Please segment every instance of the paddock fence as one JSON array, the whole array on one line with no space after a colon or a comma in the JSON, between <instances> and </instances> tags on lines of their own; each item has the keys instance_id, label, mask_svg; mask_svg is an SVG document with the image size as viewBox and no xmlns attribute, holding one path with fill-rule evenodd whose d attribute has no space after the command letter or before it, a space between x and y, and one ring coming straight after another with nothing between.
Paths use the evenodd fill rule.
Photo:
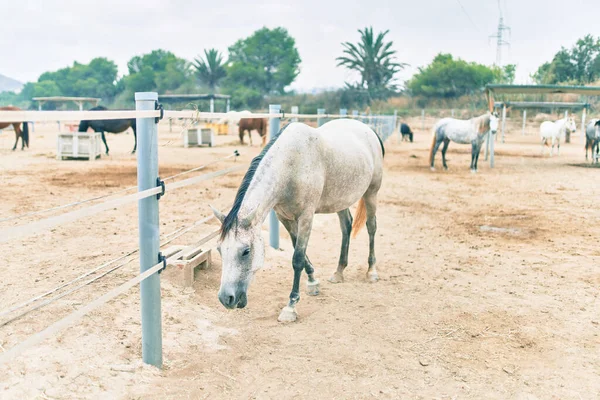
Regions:
<instances>
[{"instance_id":1,"label":"paddock fence","mask_svg":"<svg viewBox=\"0 0 600 400\"><path fill-rule=\"evenodd\" d=\"M185 175L200 171L213 164L238 157L237 149L233 154L163 179L159 178L158 147L158 124L162 118L192 121L222 119L229 116L225 113L211 113L192 111L164 111L158 101L158 94L153 92L135 93L136 110L122 111L0 111L0 122L26 121L31 122L118 119L136 118L138 137L137 166L137 185L99 196L58 206L4 218L0 223L12 222L18 225L0 228L0 243L17 240L45 232L55 227L96 215L104 211L138 201L138 213L139 247L131 250L33 298L0 311L1 327L79 290L139 258L140 271L138 275L83 306L54 323L0 354L0 365L8 362L32 347L76 323L79 319L139 284L140 290L142 353L143 362L161 368L163 363L160 282L160 273L178 254L163 257L160 248L211 220L213 216L203 218L161 237L159 226L159 208L160 198L180 188L217 178L247 168L246 163L184 179L178 179ZM324 109L316 114L284 113L278 105L271 105L268 113L251 113L251 118L269 118L269 135L277 134L282 120L316 119L319 126L329 120L337 118L355 118L371 126L384 141L390 137L396 129L397 115L359 115L356 111L350 117L344 109L338 114L326 114ZM270 246L279 248L279 221L272 210L269 216ZM20 219L61 210L67 210L77 206L85 206L59 215L19 224ZM219 230L215 230L194 244L200 246L215 238ZM125 194L136 189L136 193ZM102 201L96 204L87 204Z\"/></svg>"}]
</instances>

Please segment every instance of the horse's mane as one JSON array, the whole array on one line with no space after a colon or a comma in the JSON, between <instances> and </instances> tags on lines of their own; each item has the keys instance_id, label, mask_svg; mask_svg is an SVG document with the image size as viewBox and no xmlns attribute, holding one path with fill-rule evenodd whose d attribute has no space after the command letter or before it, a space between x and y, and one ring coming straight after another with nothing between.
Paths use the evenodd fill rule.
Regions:
<instances>
[{"instance_id":1,"label":"horse's mane","mask_svg":"<svg viewBox=\"0 0 600 400\"><path fill-rule=\"evenodd\" d=\"M258 168L260 163L278 138L289 125L287 123L277 134L273 136L265 146L259 155L253 159L241 183L235 198L234 203L229 213L225 218L222 224L220 235L223 240L227 233L237 225L239 212L245 195Z\"/></svg>"},{"instance_id":2,"label":"horse's mane","mask_svg":"<svg viewBox=\"0 0 600 400\"><path fill-rule=\"evenodd\" d=\"M596 121L595 126L600 126L600 119Z\"/></svg>"},{"instance_id":3,"label":"horse's mane","mask_svg":"<svg viewBox=\"0 0 600 400\"><path fill-rule=\"evenodd\" d=\"M487 113L482 115L481 116L472 118L472 121L476 124L478 133L483 133L487 132L490 128L490 115L491 114Z\"/></svg>"}]
</instances>

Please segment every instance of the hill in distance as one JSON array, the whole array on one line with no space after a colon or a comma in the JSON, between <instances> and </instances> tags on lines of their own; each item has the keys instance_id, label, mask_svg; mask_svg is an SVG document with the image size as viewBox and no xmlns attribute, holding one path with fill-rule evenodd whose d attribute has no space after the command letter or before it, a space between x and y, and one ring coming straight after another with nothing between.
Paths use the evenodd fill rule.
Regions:
<instances>
[{"instance_id":1,"label":"hill in distance","mask_svg":"<svg viewBox=\"0 0 600 400\"><path fill-rule=\"evenodd\" d=\"M23 86L24 85L20 82L16 80L0 74L0 93L6 91L12 91L17 92L21 90Z\"/></svg>"}]
</instances>

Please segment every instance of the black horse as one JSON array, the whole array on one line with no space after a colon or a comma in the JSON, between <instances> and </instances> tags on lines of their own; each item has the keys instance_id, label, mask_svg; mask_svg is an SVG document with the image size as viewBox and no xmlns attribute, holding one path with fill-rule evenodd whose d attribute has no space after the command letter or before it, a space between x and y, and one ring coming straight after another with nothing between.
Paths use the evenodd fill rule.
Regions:
<instances>
[{"instance_id":1,"label":"black horse","mask_svg":"<svg viewBox=\"0 0 600 400\"><path fill-rule=\"evenodd\" d=\"M400 131L402 135L402 141L409 140L411 141L409 142L413 142L413 133L410 127L405 123L401 123L400 126Z\"/></svg>"},{"instance_id":2,"label":"black horse","mask_svg":"<svg viewBox=\"0 0 600 400\"><path fill-rule=\"evenodd\" d=\"M115 134L123 132L130 127L133 129L135 143L132 154L136 153L137 144L136 123L136 119L121 119L117 120L82 120L79 125L78 132L86 132L90 126L95 132L100 132L101 136L106 148L106 154L109 155L109 150L105 136L105 132L115 133ZM90 109L89 111L105 111L108 109L103 106L97 106Z\"/></svg>"}]
</instances>

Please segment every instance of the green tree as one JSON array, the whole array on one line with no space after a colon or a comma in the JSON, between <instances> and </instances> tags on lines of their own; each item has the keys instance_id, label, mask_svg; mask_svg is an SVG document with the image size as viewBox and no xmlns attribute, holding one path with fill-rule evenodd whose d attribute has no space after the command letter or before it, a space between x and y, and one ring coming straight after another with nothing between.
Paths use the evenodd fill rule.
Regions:
<instances>
[{"instance_id":1,"label":"green tree","mask_svg":"<svg viewBox=\"0 0 600 400\"><path fill-rule=\"evenodd\" d=\"M223 57L217 49L211 48L213 49L204 50L204 58L200 57L196 58L194 65L196 77L200 83L207 86L211 93L214 93L219 86L226 75L225 63Z\"/></svg>"},{"instance_id":2,"label":"green tree","mask_svg":"<svg viewBox=\"0 0 600 400\"><path fill-rule=\"evenodd\" d=\"M224 91L233 96L233 106L237 108L245 106L257 107L260 101L265 95L274 94L284 94L287 87L295 80L299 73L299 66L301 61L298 51L295 46L295 40L288 33L286 29L280 27L272 29L264 28L257 31L247 38L239 40L229 48L229 60L226 70L227 75L223 82Z\"/></svg>"},{"instance_id":3,"label":"green tree","mask_svg":"<svg viewBox=\"0 0 600 400\"><path fill-rule=\"evenodd\" d=\"M51 72L45 72L39 77L38 82L54 82L62 95L69 96L97 97L112 99L117 93L117 76L118 70L116 64L112 61L105 58L95 58L88 64L83 64L76 62L71 67L67 67Z\"/></svg>"},{"instance_id":4,"label":"green tree","mask_svg":"<svg viewBox=\"0 0 600 400\"><path fill-rule=\"evenodd\" d=\"M140 56L134 56L128 63L128 67L129 75L123 78L124 82L124 86L129 92L150 91L157 91L161 93L172 91L188 83L192 80L192 75L190 65L186 60L176 57L172 52L159 49Z\"/></svg>"},{"instance_id":5,"label":"green tree","mask_svg":"<svg viewBox=\"0 0 600 400\"><path fill-rule=\"evenodd\" d=\"M415 74L407 84L408 89L416 96L435 97L441 97L450 98L473 94L482 90L486 84L496 82L501 82L505 79L514 79L514 66L508 66L503 69L495 67L491 67L473 62L469 63L461 59L454 59L452 55L440 53L436 56L431 64L425 67L419 68L419 72Z\"/></svg>"},{"instance_id":6,"label":"green tree","mask_svg":"<svg viewBox=\"0 0 600 400\"><path fill-rule=\"evenodd\" d=\"M563 47L556 53L552 60L541 65L536 72L532 76L535 82L541 84L556 84L560 83L577 84L588 84L600 79L600 38L595 38L591 35L588 35L578 40L571 49Z\"/></svg>"},{"instance_id":7,"label":"green tree","mask_svg":"<svg viewBox=\"0 0 600 400\"><path fill-rule=\"evenodd\" d=\"M336 58L337 66L343 66L360 74L360 82L353 85L348 83L348 89L353 90L366 89L371 96L375 98L384 98L398 87L394 84L394 75L402 70L407 64L397 62L395 57L396 51L392 49L393 41L386 42L385 38L389 31L380 32L375 37L372 27L368 27L363 30L357 30L360 34L360 41L356 44L349 42L342 43L344 55Z\"/></svg>"}]
</instances>

